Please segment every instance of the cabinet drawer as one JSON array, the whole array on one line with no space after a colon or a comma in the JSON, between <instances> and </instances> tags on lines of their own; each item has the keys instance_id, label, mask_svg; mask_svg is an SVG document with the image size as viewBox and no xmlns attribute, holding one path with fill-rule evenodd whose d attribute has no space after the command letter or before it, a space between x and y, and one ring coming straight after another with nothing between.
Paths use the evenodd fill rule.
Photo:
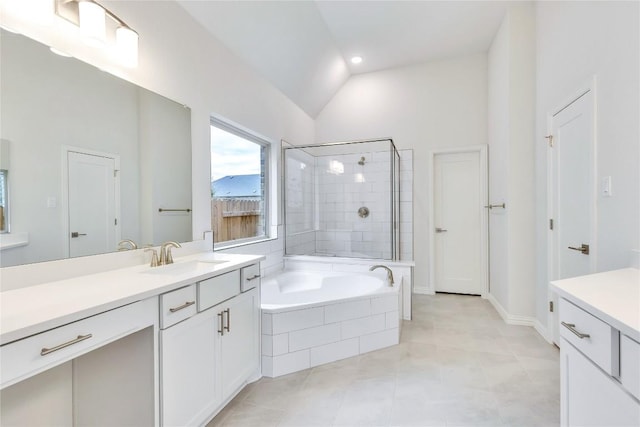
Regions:
<instances>
[{"instance_id":1,"label":"cabinet drawer","mask_svg":"<svg viewBox=\"0 0 640 427\"><path fill-rule=\"evenodd\" d=\"M156 323L157 315L157 301L155 297L150 299L138 302L74 322L0 347L1 387L6 387L70 360L97 348Z\"/></svg>"},{"instance_id":2,"label":"cabinet drawer","mask_svg":"<svg viewBox=\"0 0 640 427\"><path fill-rule=\"evenodd\" d=\"M241 271L241 292L247 291L256 287L260 284L260 264L258 263L242 268Z\"/></svg>"},{"instance_id":3,"label":"cabinet drawer","mask_svg":"<svg viewBox=\"0 0 640 427\"><path fill-rule=\"evenodd\" d=\"M164 329L179 322L188 318L196 313L196 292L195 285L192 285L182 288L160 295L160 327Z\"/></svg>"},{"instance_id":4,"label":"cabinet drawer","mask_svg":"<svg viewBox=\"0 0 640 427\"><path fill-rule=\"evenodd\" d=\"M620 350L620 377L623 387L636 398L640 400L640 343L637 342L624 335L621 335Z\"/></svg>"},{"instance_id":5,"label":"cabinet drawer","mask_svg":"<svg viewBox=\"0 0 640 427\"><path fill-rule=\"evenodd\" d=\"M559 304L560 330L560 335L568 341L611 376L619 376L619 332L608 324L571 303L565 299L561 299ZM581 336L577 334L585 334Z\"/></svg>"},{"instance_id":6,"label":"cabinet drawer","mask_svg":"<svg viewBox=\"0 0 640 427\"><path fill-rule=\"evenodd\" d=\"M201 311L205 310L240 293L240 270L234 270L234 271L227 273L202 281L198 283L198 310Z\"/></svg>"}]
</instances>

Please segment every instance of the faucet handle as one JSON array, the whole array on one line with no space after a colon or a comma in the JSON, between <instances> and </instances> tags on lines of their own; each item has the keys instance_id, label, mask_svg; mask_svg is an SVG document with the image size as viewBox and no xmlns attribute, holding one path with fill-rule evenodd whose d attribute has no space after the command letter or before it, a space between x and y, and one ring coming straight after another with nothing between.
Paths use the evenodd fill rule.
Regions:
<instances>
[{"instance_id":1,"label":"faucet handle","mask_svg":"<svg viewBox=\"0 0 640 427\"><path fill-rule=\"evenodd\" d=\"M151 251L152 253L152 257L150 266L153 267L157 267L159 264L157 251L154 249L150 247L145 249L144 248L144 252L148 252Z\"/></svg>"}]
</instances>

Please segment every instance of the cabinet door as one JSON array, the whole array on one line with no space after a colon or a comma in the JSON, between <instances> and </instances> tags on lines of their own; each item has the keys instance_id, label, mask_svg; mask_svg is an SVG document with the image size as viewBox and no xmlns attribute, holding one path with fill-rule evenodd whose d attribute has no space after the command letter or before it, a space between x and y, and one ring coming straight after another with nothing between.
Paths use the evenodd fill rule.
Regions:
<instances>
[{"instance_id":1,"label":"cabinet door","mask_svg":"<svg viewBox=\"0 0 640 427\"><path fill-rule=\"evenodd\" d=\"M640 405L612 378L594 364L567 341L561 338L561 421L563 426L640 426Z\"/></svg>"},{"instance_id":2,"label":"cabinet door","mask_svg":"<svg viewBox=\"0 0 640 427\"><path fill-rule=\"evenodd\" d=\"M210 310L203 312L160 332L161 417L163 426L182 426L202 424L215 408L217 401L215 391L215 367L216 347L215 312Z\"/></svg>"},{"instance_id":3,"label":"cabinet door","mask_svg":"<svg viewBox=\"0 0 640 427\"><path fill-rule=\"evenodd\" d=\"M253 289L234 298L218 307L230 310L223 315L224 323L228 328L220 338L221 348L221 369L220 373L223 398L227 397L233 393L257 371L259 364L259 308L258 289Z\"/></svg>"}]
</instances>

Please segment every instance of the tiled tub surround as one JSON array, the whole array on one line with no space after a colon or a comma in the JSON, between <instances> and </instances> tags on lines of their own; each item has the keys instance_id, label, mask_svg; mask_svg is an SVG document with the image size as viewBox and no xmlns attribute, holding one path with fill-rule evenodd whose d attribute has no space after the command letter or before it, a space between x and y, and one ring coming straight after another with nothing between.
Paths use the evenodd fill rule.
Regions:
<instances>
[{"instance_id":1,"label":"tiled tub surround","mask_svg":"<svg viewBox=\"0 0 640 427\"><path fill-rule=\"evenodd\" d=\"M285 305L280 303L280 308L262 310L262 374L268 377L276 377L342 359L358 355L399 343L401 310L402 279L398 279L392 289L381 280L381 289L362 296L342 298L338 296L331 301ZM345 279L344 286L349 286L349 281L357 280L355 274L341 276ZM277 285L276 279L264 280L263 289Z\"/></svg>"}]
</instances>

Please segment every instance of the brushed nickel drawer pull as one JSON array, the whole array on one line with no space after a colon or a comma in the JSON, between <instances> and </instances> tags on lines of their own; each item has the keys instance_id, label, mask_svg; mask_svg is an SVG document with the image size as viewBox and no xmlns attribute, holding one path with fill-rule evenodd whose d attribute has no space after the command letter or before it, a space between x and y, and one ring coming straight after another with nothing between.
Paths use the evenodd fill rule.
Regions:
<instances>
[{"instance_id":1,"label":"brushed nickel drawer pull","mask_svg":"<svg viewBox=\"0 0 640 427\"><path fill-rule=\"evenodd\" d=\"M230 309L227 309L222 312L227 314L227 319L226 326L223 328L227 330L227 332L230 332Z\"/></svg>"},{"instance_id":2,"label":"brushed nickel drawer pull","mask_svg":"<svg viewBox=\"0 0 640 427\"><path fill-rule=\"evenodd\" d=\"M187 301L182 305L174 308L170 308L169 311L172 313L174 313L190 306L196 303L194 302L196 301Z\"/></svg>"},{"instance_id":3,"label":"brushed nickel drawer pull","mask_svg":"<svg viewBox=\"0 0 640 427\"><path fill-rule=\"evenodd\" d=\"M560 323L564 326L581 339L585 338L589 338L591 336L588 334L586 334L578 332L575 328L576 325L575 324L567 323L563 321Z\"/></svg>"},{"instance_id":4,"label":"brushed nickel drawer pull","mask_svg":"<svg viewBox=\"0 0 640 427\"><path fill-rule=\"evenodd\" d=\"M251 281L261 277L260 274L257 274L251 277L247 278L246 277L246 281Z\"/></svg>"},{"instance_id":5,"label":"brushed nickel drawer pull","mask_svg":"<svg viewBox=\"0 0 640 427\"><path fill-rule=\"evenodd\" d=\"M220 329L218 329L218 333L222 336L224 336L224 323L223 312L221 312L216 315L219 317L219 323Z\"/></svg>"},{"instance_id":6,"label":"brushed nickel drawer pull","mask_svg":"<svg viewBox=\"0 0 640 427\"><path fill-rule=\"evenodd\" d=\"M86 335L78 335L76 339L71 340L67 342L51 348L42 348L41 351L41 356L44 356L64 348L75 344L93 337L91 333Z\"/></svg>"}]
</instances>

